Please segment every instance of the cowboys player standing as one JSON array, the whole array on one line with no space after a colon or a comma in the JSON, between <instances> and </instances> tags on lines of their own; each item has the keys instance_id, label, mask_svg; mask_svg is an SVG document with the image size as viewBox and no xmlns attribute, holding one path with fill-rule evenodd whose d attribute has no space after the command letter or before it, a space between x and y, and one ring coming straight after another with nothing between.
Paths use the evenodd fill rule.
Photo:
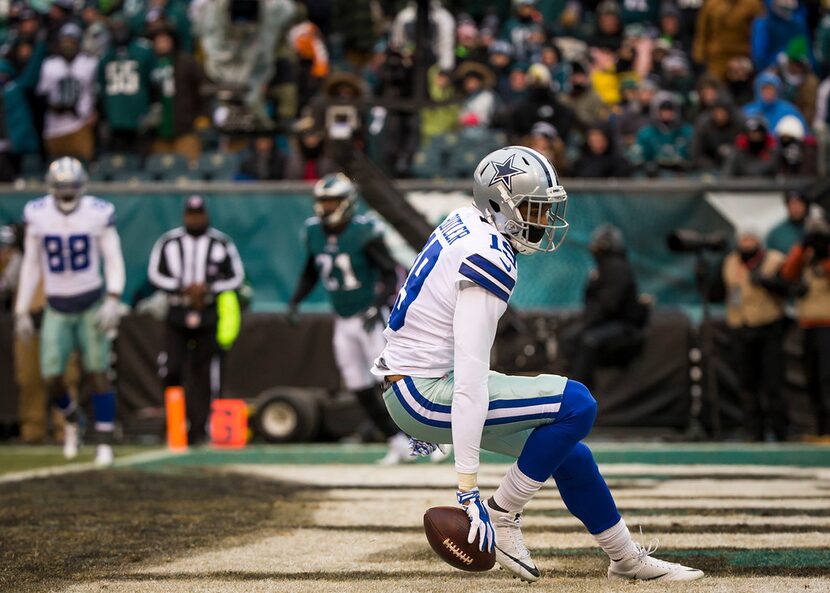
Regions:
<instances>
[{"instance_id":1,"label":"cowboys player standing","mask_svg":"<svg viewBox=\"0 0 830 593\"><path fill-rule=\"evenodd\" d=\"M119 237L114 225L115 215L113 204L85 194L86 173L78 159L63 157L50 164L46 179L49 195L28 202L23 211L26 226L25 246L15 310L15 332L24 339L34 334L34 323L28 311L42 274L47 301L41 331L40 366L52 403L66 416L64 456L69 459L77 457L79 442L77 404L70 398L62 379L69 355L76 349L80 350L82 365L91 386L98 445L95 460L97 465L110 465L113 461L112 439L115 419L115 397L107 375L109 364L110 342L108 335L116 329L120 318L120 299L125 283L125 272ZM106 284L105 291L100 269L102 259Z\"/></svg>"},{"instance_id":2,"label":"cowboys player standing","mask_svg":"<svg viewBox=\"0 0 830 593\"><path fill-rule=\"evenodd\" d=\"M489 362L498 320L505 311L517 279L517 254L553 251L560 246L569 226L564 217L567 196L552 165L539 152L513 145L491 153L483 159L474 172L474 205L457 209L433 232L411 269L394 306L385 334L387 345L371 372L385 377L389 388L383 393L388 410L399 427L415 439L418 451L428 452L434 443L454 443L458 480L457 501L464 506L471 523L469 543L478 537L480 549L495 547L497 560L503 568L529 583L541 577L523 541L520 523L522 510L549 477L553 477L568 510L582 522L610 558L609 578L664 580L694 580L704 576L701 571L650 557L652 550L634 542L588 447L580 441L589 434L596 415L596 402L584 385L557 375L510 376L490 371ZM517 457L493 495L482 502L477 484L480 448Z\"/></svg>"},{"instance_id":3,"label":"cowboys player standing","mask_svg":"<svg viewBox=\"0 0 830 593\"><path fill-rule=\"evenodd\" d=\"M377 222L360 215L355 215L356 189L350 179L340 172L320 179L314 186L314 208L316 216L306 221L306 239L308 255L303 274L289 303L290 316L295 319L298 305L312 290L321 277L336 314L333 341L334 355L346 388L353 392L369 417L388 439L389 451L380 463L391 464L410 461L408 437L401 433L383 406L377 379L367 371L384 346L382 310L386 309L397 284L396 265L383 239L382 230Z\"/></svg>"}]
</instances>

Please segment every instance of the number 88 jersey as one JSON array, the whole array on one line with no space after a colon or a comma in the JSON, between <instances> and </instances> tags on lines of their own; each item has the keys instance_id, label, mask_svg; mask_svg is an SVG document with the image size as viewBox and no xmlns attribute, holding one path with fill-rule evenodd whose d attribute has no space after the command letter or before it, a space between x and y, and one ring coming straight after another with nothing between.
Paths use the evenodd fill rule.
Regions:
<instances>
[{"instance_id":1,"label":"number 88 jersey","mask_svg":"<svg viewBox=\"0 0 830 593\"><path fill-rule=\"evenodd\" d=\"M27 236L35 236L38 240L46 297L73 297L99 289L103 284L100 268L100 258L99 239L107 227L115 224L114 206L110 203L90 196L83 196L75 209L67 215L59 210L52 195L29 201L24 210Z\"/></svg>"},{"instance_id":2,"label":"number 88 jersey","mask_svg":"<svg viewBox=\"0 0 830 593\"><path fill-rule=\"evenodd\" d=\"M371 263L365 252L365 246L382 235L382 227L380 223L365 216L359 215L353 217L342 231L336 234L326 232L319 218L313 217L306 221L306 239L308 250L313 257L323 284L329 295L332 306L339 317L350 317L362 312L374 304L376 287L379 280L379 272Z\"/></svg>"}]
</instances>

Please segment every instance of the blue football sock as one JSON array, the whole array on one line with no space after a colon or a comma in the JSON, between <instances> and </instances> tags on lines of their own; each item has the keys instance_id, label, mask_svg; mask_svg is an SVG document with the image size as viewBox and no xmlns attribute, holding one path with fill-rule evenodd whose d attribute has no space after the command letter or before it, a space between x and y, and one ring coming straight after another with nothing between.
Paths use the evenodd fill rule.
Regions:
<instances>
[{"instance_id":1,"label":"blue football sock","mask_svg":"<svg viewBox=\"0 0 830 593\"><path fill-rule=\"evenodd\" d=\"M113 392L108 392L92 394L92 400L95 418L95 428L97 433L102 434L110 434L114 431L115 417L115 396Z\"/></svg>"},{"instance_id":2,"label":"blue football sock","mask_svg":"<svg viewBox=\"0 0 830 593\"><path fill-rule=\"evenodd\" d=\"M66 419L67 422L74 423L78 422L77 404L72 399L68 393L64 393L53 400L54 404Z\"/></svg>"},{"instance_id":3,"label":"blue football sock","mask_svg":"<svg viewBox=\"0 0 830 593\"><path fill-rule=\"evenodd\" d=\"M592 534L600 533L619 522L620 516L606 483L600 474L589 448L580 441L587 436L591 429L596 416L596 402L584 385L575 381L568 381L563 395L562 404L555 423L535 428L526 442L518 460L518 467L523 474L539 482L545 482L551 475L555 480L563 500L571 513L581 521Z\"/></svg>"},{"instance_id":4,"label":"blue football sock","mask_svg":"<svg viewBox=\"0 0 830 593\"><path fill-rule=\"evenodd\" d=\"M621 519L612 495L595 462L589 448L583 443L578 443L569 455L552 474L564 503L570 512L583 523L591 534L596 535L616 525Z\"/></svg>"}]
</instances>

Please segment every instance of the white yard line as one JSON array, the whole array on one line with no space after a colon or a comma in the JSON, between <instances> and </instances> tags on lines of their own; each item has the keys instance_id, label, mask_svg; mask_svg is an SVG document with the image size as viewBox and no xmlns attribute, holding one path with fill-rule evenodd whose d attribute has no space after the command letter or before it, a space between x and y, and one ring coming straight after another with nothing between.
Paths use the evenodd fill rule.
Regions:
<instances>
[{"instance_id":1,"label":"white yard line","mask_svg":"<svg viewBox=\"0 0 830 593\"><path fill-rule=\"evenodd\" d=\"M86 462L60 466L54 466L8 473L0 475L0 484L18 482L28 480L69 474L105 468L100 468L91 462ZM113 467L117 468L130 466L143 463L156 461L183 454L162 449L128 455L123 458L116 458Z\"/></svg>"}]
</instances>

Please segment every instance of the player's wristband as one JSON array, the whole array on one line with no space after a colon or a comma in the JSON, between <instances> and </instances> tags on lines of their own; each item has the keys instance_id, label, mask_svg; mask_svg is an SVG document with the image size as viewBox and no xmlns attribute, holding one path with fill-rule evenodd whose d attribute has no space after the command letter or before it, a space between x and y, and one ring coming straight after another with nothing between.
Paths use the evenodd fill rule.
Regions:
<instances>
[{"instance_id":1,"label":"player's wristband","mask_svg":"<svg viewBox=\"0 0 830 593\"><path fill-rule=\"evenodd\" d=\"M463 491L470 491L477 488L477 473L458 473L458 490Z\"/></svg>"}]
</instances>

